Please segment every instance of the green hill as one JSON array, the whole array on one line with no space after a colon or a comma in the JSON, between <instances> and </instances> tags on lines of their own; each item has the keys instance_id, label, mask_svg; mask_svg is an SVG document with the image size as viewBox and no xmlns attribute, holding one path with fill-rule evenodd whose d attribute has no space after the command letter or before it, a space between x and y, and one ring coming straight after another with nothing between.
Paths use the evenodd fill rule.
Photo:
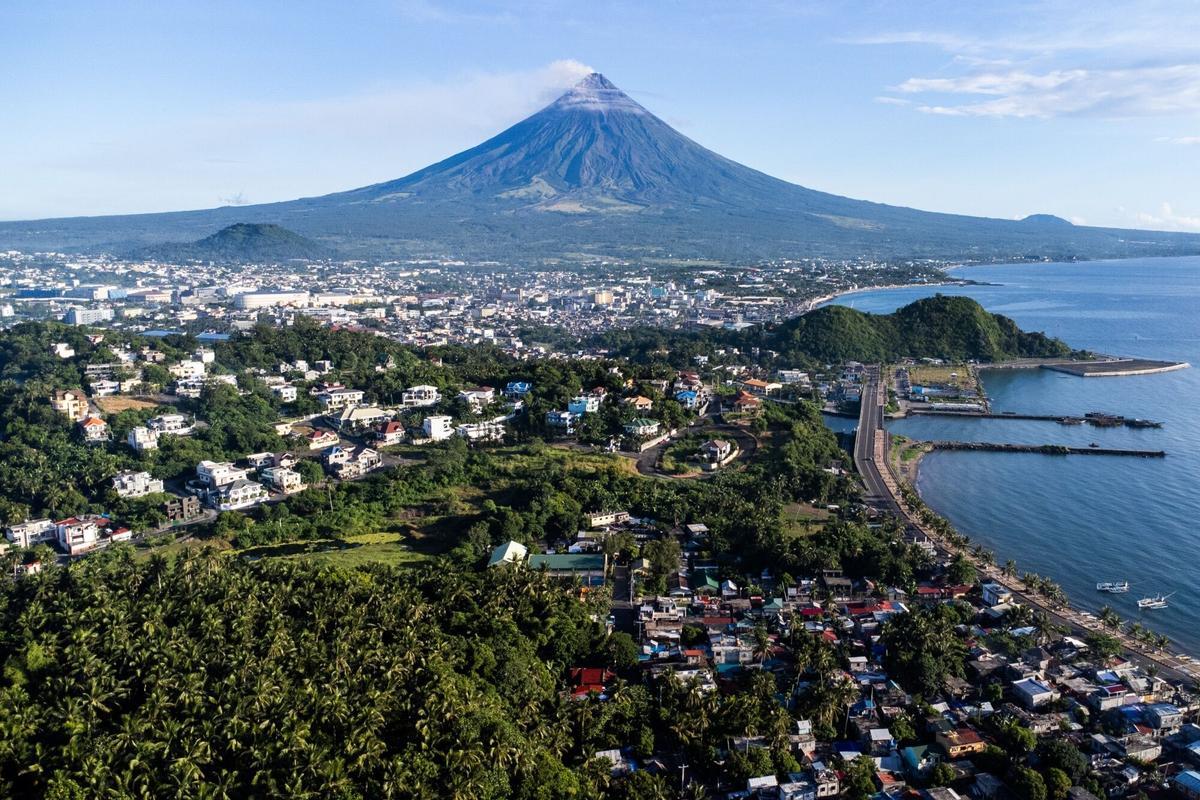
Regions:
<instances>
[{"instance_id":1,"label":"green hill","mask_svg":"<svg viewBox=\"0 0 1200 800\"><path fill-rule=\"evenodd\" d=\"M1022 331L1010 318L990 313L971 298L936 295L910 304L889 315L867 314L844 306L830 305L784 323L768 332L764 345L778 351L787 360L831 363L852 360L866 362L888 361L903 358L939 358L958 361L973 360L987 362L1026 357L1063 357L1071 354L1071 349L1061 341L1042 334Z\"/></svg>"},{"instance_id":2,"label":"green hill","mask_svg":"<svg viewBox=\"0 0 1200 800\"><path fill-rule=\"evenodd\" d=\"M296 259L315 260L332 257L333 253L327 248L310 239L278 225L257 223L236 223L198 241L187 243L166 243L141 250L138 254L144 257L178 261L194 260L226 262L272 262Z\"/></svg>"}]
</instances>

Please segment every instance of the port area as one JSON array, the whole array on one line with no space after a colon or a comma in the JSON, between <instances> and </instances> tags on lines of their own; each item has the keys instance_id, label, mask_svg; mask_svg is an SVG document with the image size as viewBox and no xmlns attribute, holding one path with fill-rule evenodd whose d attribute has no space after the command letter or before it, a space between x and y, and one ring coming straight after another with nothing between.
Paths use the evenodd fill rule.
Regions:
<instances>
[{"instance_id":1,"label":"port area","mask_svg":"<svg viewBox=\"0 0 1200 800\"><path fill-rule=\"evenodd\" d=\"M932 416L965 417L987 419L1025 420L1054 422L1064 425L1081 425L1085 424L1101 428L1113 427L1148 428L1161 428L1164 423L1138 418L1132 418L1101 412L1088 412L1082 416L1021 414L1012 412L999 412L964 410L956 410L941 408L924 408L917 404L909 403L904 407L905 416Z\"/></svg>"}]
</instances>

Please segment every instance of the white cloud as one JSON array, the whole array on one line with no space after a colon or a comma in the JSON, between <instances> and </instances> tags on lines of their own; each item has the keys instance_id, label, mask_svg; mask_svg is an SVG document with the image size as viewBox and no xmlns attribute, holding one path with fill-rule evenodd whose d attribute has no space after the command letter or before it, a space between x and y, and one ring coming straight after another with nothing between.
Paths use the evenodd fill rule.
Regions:
<instances>
[{"instance_id":1,"label":"white cloud","mask_svg":"<svg viewBox=\"0 0 1200 800\"><path fill-rule=\"evenodd\" d=\"M1157 142L1188 146L1193 145L1200 145L1200 136L1181 136L1177 137L1158 137L1154 140Z\"/></svg>"},{"instance_id":2,"label":"white cloud","mask_svg":"<svg viewBox=\"0 0 1200 800\"><path fill-rule=\"evenodd\" d=\"M1177 214L1170 203L1164 201L1161 205L1159 212L1155 214L1144 212L1140 212L1135 215L1137 222L1142 225L1170 230L1183 231L1200 231L1200 216L1195 215Z\"/></svg>"},{"instance_id":3,"label":"white cloud","mask_svg":"<svg viewBox=\"0 0 1200 800\"><path fill-rule=\"evenodd\" d=\"M883 104L899 106L907 106L911 105L911 101L906 99L888 96L878 96L874 98L875 102Z\"/></svg>"},{"instance_id":4,"label":"white cloud","mask_svg":"<svg viewBox=\"0 0 1200 800\"><path fill-rule=\"evenodd\" d=\"M964 116L1045 118L1059 116L1084 115L1114 118L1200 113L1200 62L1168 66L1121 69L1060 69L1037 73L1019 69L1000 72L983 72L950 78L909 78L894 89L898 92L915 95L946 95L950 102L920 104L917 109L928 113ZM972 101L973 97L992 99Z\"/></svg>"}]
</instances>

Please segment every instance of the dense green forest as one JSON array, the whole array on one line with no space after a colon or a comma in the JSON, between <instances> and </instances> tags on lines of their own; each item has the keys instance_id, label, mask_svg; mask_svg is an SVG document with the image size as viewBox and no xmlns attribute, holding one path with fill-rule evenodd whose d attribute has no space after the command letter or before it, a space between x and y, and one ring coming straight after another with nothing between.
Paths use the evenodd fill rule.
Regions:
<instances>
[{"instance_id":1,"label":"dense green forest","mask_svg":"<svg viewBox=\"0 0 1200 800\"><path fill-rule=\"evenodd\" d=\"M892 361L902 358L938 358L954 361L976 360L986 362L1029 357L1065 357L1073 353L1066 344L1043 334L1021 331L1010 318L988 313L972 298L941 295L918 300L887 315L868 314L844 306L828 305L779 325L763 337L763 345L778 352L783 361L834 363L849 361L871 362Z\"/></svg>"}]
</instances>

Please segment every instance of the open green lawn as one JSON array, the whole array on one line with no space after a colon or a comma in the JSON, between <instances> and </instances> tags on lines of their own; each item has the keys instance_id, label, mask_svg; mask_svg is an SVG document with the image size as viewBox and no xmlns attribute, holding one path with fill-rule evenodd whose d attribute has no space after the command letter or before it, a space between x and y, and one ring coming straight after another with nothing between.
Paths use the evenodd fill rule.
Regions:
<instances>
[{"instance_id":1,"label":"open green lawn","mask_svg":"<svg viewBox=\"0 0 1200 800\"><path fill-rule=\"evenodd\" d=\"M237 552L242 556L252 559L269 558L319 560L342 568L353 568L370 563L381 563L393 566L418 564L429 559L430 555L412 550L401 535L393 533L376 533L348 537L344 540L331 539L296 542L252 548Z\"/></svg>"}]
</instances>

